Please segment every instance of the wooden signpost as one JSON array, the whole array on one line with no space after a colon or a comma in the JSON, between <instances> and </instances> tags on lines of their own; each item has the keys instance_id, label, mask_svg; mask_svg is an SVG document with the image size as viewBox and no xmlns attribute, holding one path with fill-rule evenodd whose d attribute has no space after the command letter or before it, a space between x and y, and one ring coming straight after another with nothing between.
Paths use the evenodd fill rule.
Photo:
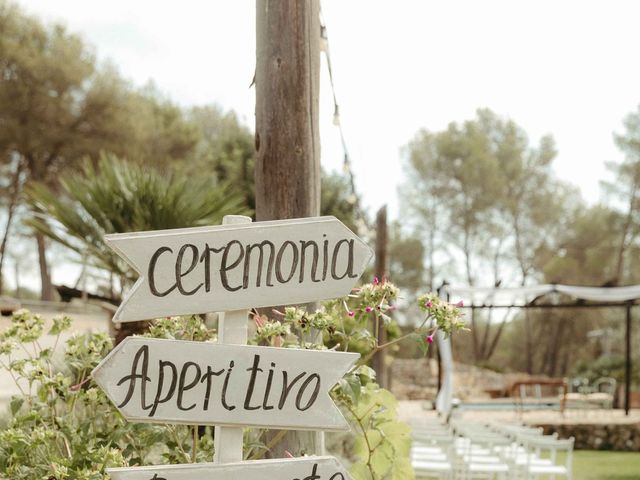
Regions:
<instances>
[{"instance_id":1,"label":"wooden signpost","mask_svg":"<svg viewBox=\"0 0 640 480\"><path fill-rule=\"evenodd\" d=\"M219 312L218 343L196 342L129 337L113 350L92 372L94 379L128 420L142 422L215 425L215 463L107 469L113 480L267 480L343 480L351 478L335 458L325 456L242 462L243 426L280 428L298 430L345 430L348 424L327 393L359 358L355 353L247 346L248 308L295 304L348 295L372 256L372 250L333 216L252 223L249 217L226 216L222 226L109 235L105 238L108 244L141 275L114 316L114 323L214 311Z\"/></svg>"},{"instance_id":2,"label":"wooden signpost","mask_svg":"<svg viewBox=\"0 0 640 480\"><path fill-rule=\"evenodd\" d=\"M344 430L348 424L327 393L358 359L359 355L355 353L234 345L219 345L211 343L128 337L101 362L93 372L94 379L128 420L142 422L182 423L192 425L232 425L294 429Z\"/></svg>"}]
</instances>

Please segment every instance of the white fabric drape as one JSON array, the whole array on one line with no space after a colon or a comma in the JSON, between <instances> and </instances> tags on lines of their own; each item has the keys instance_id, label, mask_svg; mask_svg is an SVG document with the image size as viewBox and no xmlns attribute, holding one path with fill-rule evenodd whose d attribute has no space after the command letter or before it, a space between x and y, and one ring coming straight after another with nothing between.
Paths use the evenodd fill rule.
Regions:
<instances>
[{"instance_id":1,"label":"white fabric drape","mask_svg":"<svg viewBox=\"0 0 640 480\"><path fill-rule=\"evenodd\" d=\"M436 410L441 414L446 417L451 410L452 406L453 391L454 387L453 370L453 358L450 338L445 338L445 335L440 331L436 331L436 341L440 354L442 373L442 384L439 392L436 398Z\"/></svg>"},{"instance_id":2,"label":"white fabric drape","mask_svg":"<svg viewBox=\"0 0 640 480\"><path fill-rule=\"evenodd\" d=\"M462 299L467 305L502 305L523 306L535 298L550 293L561 293L579 299L600 302L622 302L640 299L640 285L620 287L592 287L546 284L542 285L504 288L484 287L446 287L446 291L449 295L452 301Z\"/></svg>"}]
</instances>

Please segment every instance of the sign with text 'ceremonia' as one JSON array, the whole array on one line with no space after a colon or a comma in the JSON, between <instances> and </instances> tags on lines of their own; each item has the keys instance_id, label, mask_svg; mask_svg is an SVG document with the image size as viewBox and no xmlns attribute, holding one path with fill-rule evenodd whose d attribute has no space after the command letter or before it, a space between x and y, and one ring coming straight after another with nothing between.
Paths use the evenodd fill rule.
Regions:
<instances>
[{"instance_id":1,"label":"sign with text 'ceremonia'","mask_svg":"<svg viewBox=\"0 0 640 480\"><path fill-rule=\"evenodd\" d=\"M348 424L327 393L359 358L357 353L265 347L129 337L111 352L92 372L92 376L127 419L140 422L233 425L303 429L342 430L348 428Z\"/></svg>"},{"instance_id":2,"label":"sign with text 'ceremonia'","mask_svg":"<svg viewBox=\"0 0 640 480\"><path fill-rule=\"evenodd\" d=\"M279 480L350 480L351 478L341 464L333 457L320 456L318 457L306 457L294 459L284 459L249 461L225 464L214 464L210 463L124 468L118 468L106 469L112 480L264 480L268 479Z\"/></svg>"},{"instance_id":3,"label":"sign with text 'ceremonia'","mask_svg":"<svg viewBox=\"0 0 640 480\"><path fill-rule=\"evenodd\" d=\"M115 322L142 320L166 316L242 309L287 304L297 304L347 295L363 272L373 253L371 249L337 219L333 217L312 218L274 221L109 235L105 237L107 244L139 273L140 277L113 317Z\"/></svg>"}]
</instances>

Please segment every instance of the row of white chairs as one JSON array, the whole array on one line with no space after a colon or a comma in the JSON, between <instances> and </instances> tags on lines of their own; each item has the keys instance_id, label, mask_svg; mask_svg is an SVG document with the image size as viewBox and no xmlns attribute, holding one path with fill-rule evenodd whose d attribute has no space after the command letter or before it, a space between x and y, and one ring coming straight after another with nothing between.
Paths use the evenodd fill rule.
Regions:
<instances>
[{"instance_id":1,"label":"row of white chairs","mask_svg":"<svg viewBox=\"0 0 640 480\"><path fill-rule=\"evenodd\" d=\"M452 419L449 425L440 422L436 419L410 421L413 428L413 445L411 455L412 464L418 478L454 479L458 480L475 479L541 479L572 478L572 463L573 439L561 440L555 435L543 435L542 429L502 423L485 424L457 419ZM559 452L565 452L564 461L560 462Z\"/></svg>"}]
</instances>

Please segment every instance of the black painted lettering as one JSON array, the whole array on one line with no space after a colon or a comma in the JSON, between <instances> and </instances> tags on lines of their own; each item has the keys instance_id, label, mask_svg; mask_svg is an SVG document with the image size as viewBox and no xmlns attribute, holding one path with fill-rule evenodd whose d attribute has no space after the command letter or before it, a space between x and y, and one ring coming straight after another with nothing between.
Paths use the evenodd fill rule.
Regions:
<instances>
[{"instance_id":1,"label":"black painted lettering","mask_svg":"<svg viewBox=\"0 0 640 480\"><path fill-rule=\"evenodd\" d=\"M336 473L332 475L329 479L330 480L345 480L345 479L344 475L340 472L336 472Z\"/></svg>"},{"instance_id":2,"label":"black painted lettering","mask_svg":"<svg viewBox=\"0 0 640 480\"><path fill-rule=\"evenodd\" d=\"M276 279L281 283L286 283L290 281L293 277L297 268L299 259L299 255L298 250L296 244L292 241L287 240L283 243L279 249L276 257L275 266ZM287 246L291 246L292 254L292 258L290 271L288 277L285 279L282 274L282 258L287 248Z\"/></svg>"},{"instance_id":3,"label":"black painted lettering","mask_svg":"<svg viewBox=\"0 0 640 480\"><path fill-rule=\"evenodd\" d=\"M135 354L132 364L130 374L120 379L117 384L119 386L125 382L129 381L129 387L123 401L118 406L118 408L124 407L131 399L134 393L137 382L137 378L141 380L141 408L144 410L151 408L151 405L146 405L146 383L150 381L150 379L147 374L148 370L149 354L149 350L147 345L143 345ZM140 373L137 373L140 361L141 361L140 367L141 369Z\"/></svg>"},{"instance_id":4,"label":"black painted lettering","mask_svg":"<svg viewBox=\"0 0 640 480\"><path fill-rule=\"evenodd\" d=\"M204 276L205 292L209 292L211 289L211 253L220 253L225 249L223 248L218 249L209 247L208 243L207 243L203 252L200 259L200 263L204 263Z\"/></svg>"},{"instance_id":5,"label":"black painted lettering","mask_svg":"<svg viewBox=\"0 0 640 480\"><path fill-rule=\"evenodd\" d=\"M308 476L301 480L317 480L321 478L317 473L318 464L317 463L313 465L311 475Z\"/></svg>"},{"instance_id":6,"label":"black painted lettering","mask_svg":"<svg viewBox=\"0 0 640 480\"><path fill-rule=\"evenodd\" d=\"M224 380L221 398L222 403L224 408L230 411L234 410L237 407L234 405L231 406L227 404L226 397L228 386L229 379L234 365L234 361L231 361Z\"/></svg>"},{"instance_id":7,"label":"black painted lettering","mask_svg":"<svg viewBox=\"0 0 640 480\"><path fill-rule=\"evenodd\" d=\"M203 285L203 283L198 284L194 289L188 291L183 288L182 282L182 278L191 273L198 263L198 250L196 246L191 244L185 244L180 249L177 256L175 266L175 272L176 284L179 292L183 295L190 296L195 294ZM187 250L191 250L191 263L185 272L182 270L184 255Z\"/></svg>"},{"instance_id":8,"label":"black painted lettering","mask_svg":"<svg viewBox=\"0 0 640 480\"><path fill-rule=\"evenodd\" d=\"M201 382L206 382L206 387L203 408L205 411L208 410L209 405L211 388L212 384L211 376L218 376L225 372L225 368L218 371L214 372L210 366L207 366L207 371L202 377Z\"/></svg>"},{"instance_id":9,"label":"black painted lettering","mask_svg":"<svg viewBox=\"0 0 640 480\"><path fill-rule=\"evenodd\" d=\"M336 243L333 252L331 266L331 275L334 280L341 280L347 276L350 278L356 278L358 275L353 274L354 252L354 240L342 239ZM336 272L338 257L341 245L346 243L348 246L348 259L345 271L342 276L338 276L337 272Z\"/></svg>"},{"instance_id":10,"label":"black painted lettering","mask_svg":"<svg viewBox=\"0 0 640 480\"><path fill-rule=\"evenodd\" d=\"M323 234L324 241L323 242L323 269L322 280L325 281L327 276L328 266L328 260L329 256L328 249L328 241L326 238L326 234Z\"/></svg>"},{"instance_id":11,"label":"black painted lettering","mask_svg":"<svg viewBox=\"0 0 640 480\"><path fill-rule=\"evenodd\" d=\"M160 360L159 365L158 384L155 398L149 416L153 417L159 404L167 402L173 395L175 391L177 382L177 368L172 362ZM169 367L171 370L171 382L169 388L163 399L161 398L164 382L164 371L165 367Z\"/></svg>"},{"instance_id":12,"label":"black painted lettering","mask_svg":"<svg viewBox=\"0 0 640 480\"><path fill-rule=\"evenodd\" d=\"M261 284L264 260L264 249L267 245L269 250L266 274L266 286L273 286L272 277L274 260L275 246L271 241L266 240L258 244L247 244L246 246L244 263L243 288L246 289L249 287L251 251L256 248L259 249L259 253L255 287L260 287Z\"/></svg>"},{"instance_id":13,"label":"black painted lettering","mask_svg":"<svg viewBox=\"0 0 640 480\"><path fill-rule=\"evenodd\" d=\"M319 375L314 373L307 378L303 383L300 388L296 397L296 408L301 411L305 411L309 409L315 402L318 396L320 388L320 379ZM303 408L302 403L304 394L310 383L315 380L315 386L305 406Z\"/></svg>"},{"instance_id":14,"label":"black painted lettering","mask_svg":"<svg viewBox=\"0 0 640 480\"><path fill-rule=\"evenodd\" d=\"M293 386L302 378L306 375L306 372L303 372L294 378L290 384L288 382L288 372L284 370L282 372L283 379L283 383L279 402L278 407L279 410L282 410L286 402L288 396Z\"/></svg>"},{"instance_id":15,"label":"black painted lettering","mask_svg":"<svg viewBox=\"0 0 640 480\"><path fill-rule=\"evenodd\" d=\"M184 392L189 390L199 383L200 378L201 374L201 370L198 364L194 362L188 361L183 366L181 370L180 375L178 386L178 390L177 405L178 409L185 411L193 409L196 405L195 403L189 407L185 407L182 405L183 397ZM193 380L189 384L185 385L185 381L188 371L190 367L195 367L195 374Z\"/></svg>"},{"instance_id":16,"label":"black painted lettering","mask_svg":"<svg viewBox=\"0 0 640 480\"><path fill-rule=\"evenodd\" d=\"M271 362L271 368L269 369L267 381L264 394L262 406L263 410L270 410L274 408L274 406L267 403L272 385L275 363Z\"/></svg>"},{"instance_id":17,"label":"black painted lettering","mask_svg":"<svg viewBox=\"0 0 640 480\"><path fill-rule=\"evenodd\" d=\"M155 274L156 265L159 258L163 253L168 252L173 253L172 249L168 247L161 247L155 251L150 260L147 275L148 280L149 278L149 286L151 293L155 296L159 297L163 297L167 295L177 287L177 284L175 283L169 288L163 292L158 291L156 287Z\"/></svg>"},{"instance_id":18,"label":"black painted lettering","mask_svg":"<svg viewBox=\"0 0 640 480\"><path fill-rule=\"evenodd\" d=\"M261 406L251 406L250 404L253 393L255 386L256 377L258 372L264 372L259 366L260 360L260 356L256 354L254 358L252 367L248 368L247 371L251 372L250 380L245 397L244 404L244 410L258 410Z\"/></svg>"},{"instance_id":19,"label":"black painted lettering","mask_svg":"<svg viewBox=\"0 0 640 480\"><path fill-rule=\"evenodd\" d=\"M313 259L311 267L311 280L314 282L320 282L320 279L316 279L317 268L319 253L319 249L318 244L314 241L305 241L301 240L300 265L299 283L302 283L304 280L305 266L305 252L308 246L313 246Z\"/></svg>"},{"instance_id":20,"label":"black painted lettering","mask_svg":"<svg viewBox=\"0 0 640 480\"><path fill-rule=\"evenodd\" d=\"M229 284L229 280L227 274L228 271L233 269L238 266L241 262L244 256L244 249L241 243L237 240L233 240L227 244L224 250L222 257L220 271L220 275L222 284L225 289L229 291L236 291L242 288L242 283L236 287L231 287ZM239 248L238 256L236 260L229 265L228 262L229 253L233 245L237 245Z\"/></svg>"}]
</instances>

